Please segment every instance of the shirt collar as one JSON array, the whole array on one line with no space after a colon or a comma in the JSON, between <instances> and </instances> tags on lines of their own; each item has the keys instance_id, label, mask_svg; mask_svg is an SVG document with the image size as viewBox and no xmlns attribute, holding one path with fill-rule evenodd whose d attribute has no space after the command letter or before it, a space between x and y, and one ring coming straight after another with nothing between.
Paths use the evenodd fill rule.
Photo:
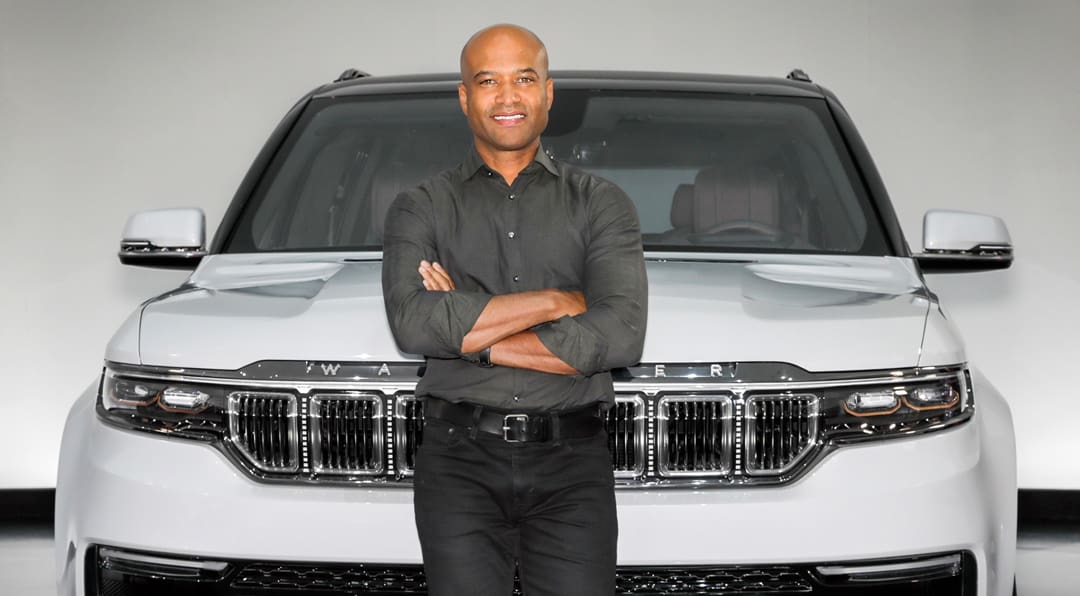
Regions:
<instances>
[{"instance_id":1,"label":"shirt collar","mask_svg":"<svg viewBox=\"0 0 1080 596\"><path fill-rule=\"evenodd\" d=\"M475 146L471 146L462 164L462 173L466 178L470 178L482 169L486 170L490 170L476 150ZM538 163L551 174L555 176L559 176L557 167L541 145L538 150L533 163Z\"/></svg>"}]
</instances>

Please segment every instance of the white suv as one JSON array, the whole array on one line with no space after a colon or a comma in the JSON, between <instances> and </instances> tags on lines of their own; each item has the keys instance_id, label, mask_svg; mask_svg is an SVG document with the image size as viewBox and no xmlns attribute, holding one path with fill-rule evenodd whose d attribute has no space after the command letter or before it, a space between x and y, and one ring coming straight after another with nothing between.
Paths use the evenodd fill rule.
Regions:
<instances>
[{"instance_id":1,"label":"white suv","mask_svg":"<svg viewBox=\"0 0 1080 596\"><path fill-rule=\"evenodd\" d=\"M636 203L642 225L650 286L648 330L641 364L614 372L618 399L606 416L620 519L618 594L711 594L1006 595L1013 587L1016 510L1014 435L1007 402L968 362L960 339L923 273L1004 268L1012 262L1009 233L995 217L947 211L926 214L923 252L912 255L870 156L837 98L796 70L787 79L594 72L555 73L556 99L542 147L552 156L617 182ZM209 250L199 209L139 212L125 228L120 257L126 264L195 269L183 286L141 304L108 345L102 374L72 407L63 438L55 517L58 584L63 595L156 595L423 594L424 579L412 512L411 467L423 434L423 402L412 395L424 359L398 351L387 326L380 283L382 222L386 209L400 191L462 159L472 138L456 101L456 76L372 77L351 71L304 97L284 119L246 176Z\"/></svg>"}]
</instances>

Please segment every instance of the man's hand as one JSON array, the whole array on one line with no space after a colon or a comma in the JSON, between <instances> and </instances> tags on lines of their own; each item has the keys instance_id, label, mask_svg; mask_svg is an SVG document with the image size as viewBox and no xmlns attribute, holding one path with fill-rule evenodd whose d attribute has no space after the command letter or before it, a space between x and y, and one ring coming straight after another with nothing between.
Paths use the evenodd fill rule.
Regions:
<instances>
[{"instance_id":1,"label":"man's hand","mask_svg":"<svg viewBox=\"0 0 1080 596\"><path fill-rule=\"evenodd\" d=\"M553 290L558 296L560 305L558 310L560 314L554 318L561 318L561 316L575 316L586 312L587 308L585 298L583 293L579 291L571 291Z\"/></svg>"},{"instance_id":2,"label":"man's hand","mask_svg":"<svg viewBox=\"0 0 1080 596\"><path fill-rule=\"evenodd\" d=\"M424 288L430 291L451 291L455 289L455 285L449 275L438 262L430 263L425 260L421 260L418 270L422 278Z\"/></svg>"}]
</instances>

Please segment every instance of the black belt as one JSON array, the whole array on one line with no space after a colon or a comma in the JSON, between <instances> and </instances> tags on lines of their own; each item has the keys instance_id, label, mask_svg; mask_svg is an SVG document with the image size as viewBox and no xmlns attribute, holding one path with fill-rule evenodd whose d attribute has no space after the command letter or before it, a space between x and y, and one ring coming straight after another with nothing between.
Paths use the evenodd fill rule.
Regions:
<instances>
[{"instance_id":1,"label":"black belt","mask_svg":"<svg viewBox=\"0 0 1080 596\"><path fill-rule=\"evenodd\" d=\"M565 413L519 412L505 412L467 403L452 403L438 398L427 398L424 405L424 416L446 421L457 426L473 428L481 432L498 436L509 442L538 442L561 438L584 438L596 435L603 427L598 408L592 407Z\"/></svg>"}]
</instances>

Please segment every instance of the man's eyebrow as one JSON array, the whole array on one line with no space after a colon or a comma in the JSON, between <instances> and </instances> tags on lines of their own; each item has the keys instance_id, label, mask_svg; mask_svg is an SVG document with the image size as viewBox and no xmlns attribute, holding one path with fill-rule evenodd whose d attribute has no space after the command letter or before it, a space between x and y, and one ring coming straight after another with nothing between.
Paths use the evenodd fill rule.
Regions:
<instances>
[{"instance_id":1,"label":"man's eyebrow","mask_svg":"<svg viewBox=\"0 0 1080 596\"><path fill-rule=\"evenodd\" d=\"M519 69L515 72L519 74L532 74L538 77L540 76L537 70L531 67L527 67L525 68ZM497 74L495 71L487 70L479 71L473 75L472 79L476 79L483 76L484 77L491 76Z\"/></svg>"}]
</instances>

